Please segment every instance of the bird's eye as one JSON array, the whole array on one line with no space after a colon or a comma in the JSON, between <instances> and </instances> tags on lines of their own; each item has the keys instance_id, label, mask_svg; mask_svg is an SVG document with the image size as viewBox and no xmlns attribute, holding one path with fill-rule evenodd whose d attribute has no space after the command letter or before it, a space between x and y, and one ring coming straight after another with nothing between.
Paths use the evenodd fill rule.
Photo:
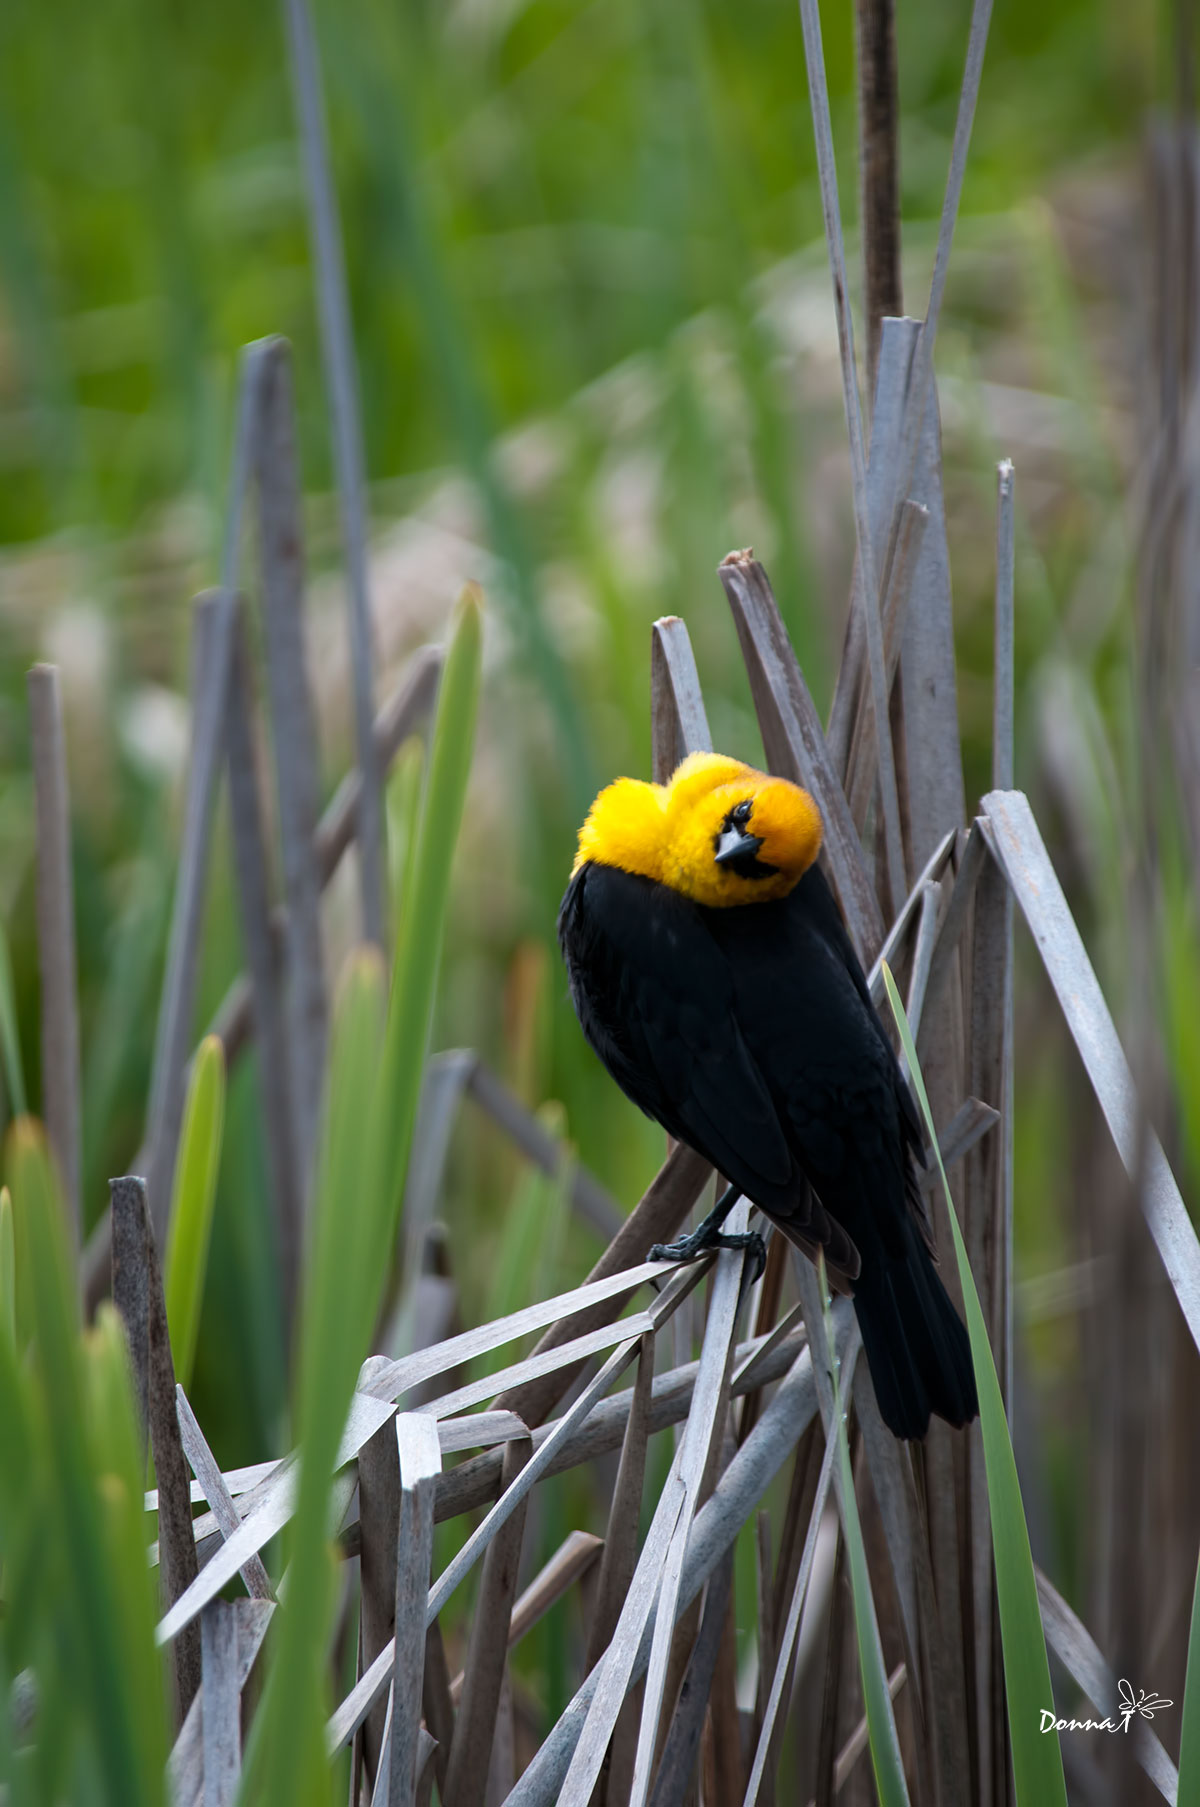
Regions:
<instances>
[{"instance_id":1,"label":"bird's eye","mask_svg":"<svg viewBox=\"0 0 1200 1807\"><path fill-rule=\"evenodd\" d=\"M743 826L750 818L753 806L751 801L746 800L735 807L731 813L731 822Z\"/></svg>"}]
</instances>

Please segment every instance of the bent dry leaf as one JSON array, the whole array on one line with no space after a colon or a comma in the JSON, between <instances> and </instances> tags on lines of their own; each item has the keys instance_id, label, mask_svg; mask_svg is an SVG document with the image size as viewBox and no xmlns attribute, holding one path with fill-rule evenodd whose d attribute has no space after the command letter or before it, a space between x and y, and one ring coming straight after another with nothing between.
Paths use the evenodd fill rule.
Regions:
<instances>
[{"instance_id":1,"label":"bent dry leaf","mask_svg":"<svg viewBox=\"0 0 1200 1807\"><path fill-rule=\"evenodd\" d=\"M1001 1629L1015 1792L1019 1807L1066 1807L1067 1799L1059 1738L1040 1733L1040 1713L1054 1701L1027 1526L1004 1404L981 1305L950 1192L921 1071L907 1018L889 966L883 965L883 979L942 1182L963 1294L978 1392Z\"/></svg>"},{"instance_id":2,"label":"bent dry leaf","mask_svg":"<svg viewBox=\"0 0 1200 1807\"><path fill-rule=\"evenodd\" d=\"M427 1623L432 1624L466 1574L487 1548L533 1487L552 1468L561 1451L636 1352L640 1336L654 1329L664 1313L686 1295L686 1269L675 1288L665 1290L654 1313L621 1324L622 1342L562 1417L554 1423L516 1476L500 1493L499 1499L428 1591ZM375 1659L331 1720L327 1736L330 1750L336 1750L357 1729L388 1681L396 1656L394 1639ZM574 1353L566 1348L555 1352L561 1361L574 1361ZM436 1410L436 1404L421 1408L426 1414Z\"/></svg>"},{"instance_id":3,"label":"bent dry leaf","mask_svg":"<svg viewBox=\"0 0 1200 1807\"><path fill-rule=\"evenodd\" d=\"M686 1611L708 1580L810 1424L818 1406L809 1349L800 1349L750 1434L733 1457L704 1506L697 1512L689 1539L677 1607L678 1615ZM648 1598L651 1613L657 1590L655 1584L683 1497L678 1452L662 1493L621 1618L638 1612L643 1622L640 1634L629 1624L627 1639L620 1625L607 1655L591 1670L509 1796L509 1807L544 1807L572 1801L565 1780L578 1756L586 1720L610 1680L619 1683L615 1705L618 1710L627 1688L641 1679L649 1661L651 1637L639 1605ZM845 1360L852 1323L852 1306L840 1300L834 1310L838 1352ZM622 1655L622 1674L610 1678L605 1673L619 1647ZM598 1755L601 1762L615 1716L613 1712ZM586 1804L591 1795L580 1790L573 1799ZM658 1550L649 1549L657 1529L661 1541Z\"/></svg>"},{"instance_id":4,"label":"bent dry leaf","mask_svg":"<svg viewBox=\"0 0 1200 1807\"><path fill-rule=\"evenodd\" d=\"M470 1354L515 1337L564 1313L585 1309L592 1298L628 1291L651 1276L661 1280L664 1270L662 1263L649 1264L583 1287L506 1320L444 1342L402 1362L389 1365L353 1397L333 1467L351 1462L392 1413L391 1399L433 1374L460 1364ZM199 1577L163 1618L156 1633L160 1644L169 1643L235 1575L240 1567L287 1524L296 1510L296 1459L294 1455L240 1473L246 1477L241 1526L202 1568ZM536 1352L515 1370L526 1374L575 1363L580 1348L563 1346L556 1355ZM704 1264L691 1264L653 1306L652 1322L668 1310L678 1288L684 1288L698 1278ZM494 1496L494 1489L484 1477L464 1501L457 1498L440 1516L453 1516ZM443 1445L443 1449L471 1447L485 1432L460 1427ZM608 1331L608 1339L634 1334L632 1318ZM762 1379L774 1379L787 1365L789 1344L783 1344L782 1359ZM686 1416L687 1401L679 1397L675 1408L679 1417ZM207 1534L203 1521L196 1522L197 1537ZM455 1471L460 1485L470 1470ZM496 1414L494 1418L511 1422L511 1413ZM606 1339L587 1345L594 1352Z\"/></svg>"},{"instance_id":5,"label":"bent dry leaf","mask_svg":"<svg viewBox=\"0 0 1200 1807\"><path fill-rule=\"evenodd\" d=\"M1146 1127L1144 1172L1142 1168L1142 1107L1112 1017L1024 793L992 791L984 797L982 823L990 845L1025 916L1127 1173L1137 1186L1139 1200L1194 1342L1200 1350L1200 1244L1158 1137Z\"/></svg>"}]
</instances>

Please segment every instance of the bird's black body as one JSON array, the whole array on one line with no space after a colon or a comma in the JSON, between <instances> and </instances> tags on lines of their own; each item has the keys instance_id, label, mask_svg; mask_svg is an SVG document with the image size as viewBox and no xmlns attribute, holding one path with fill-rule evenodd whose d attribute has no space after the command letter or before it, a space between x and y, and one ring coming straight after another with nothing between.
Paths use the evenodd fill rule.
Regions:
<instances>
[{"instance_id":1,"label":"bird's black body","mask_svg":"<svg viewBox=\"0 0 1200 1807\"><path fill-rule=\"evenodd\" d=\"M977 1412L969 1339L933 1265L913 1161L923 1157L919 1122L832 895L815 864L783 899L728 908L707 908L660 883L594 861L580 866L562 900L558 928L574 1003L587 1039L625 1093L673 1136L695 1149L809 1254L822 1246L831 1274L851 1287L881 1414L897 1436L923 1437L932 1411L957 1426Z\"/></svg>"}]
</instances>

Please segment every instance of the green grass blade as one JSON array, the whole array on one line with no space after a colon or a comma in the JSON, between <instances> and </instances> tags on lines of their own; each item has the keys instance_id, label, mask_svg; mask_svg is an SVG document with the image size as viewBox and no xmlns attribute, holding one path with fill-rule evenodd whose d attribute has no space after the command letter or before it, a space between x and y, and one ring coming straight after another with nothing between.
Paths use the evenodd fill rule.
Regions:
<instances>
[{"instance_id":1,"label":"green grass blade","mask_svg":"<svg viewBox=\"0 0 1200 1807\"><path fill-rule=\"evenodd\" d=\"M1058 1735L1040 1731L1040 1712L1054 1703L1027 1527L1008 1424L983 1313L948 1184L923 1079L906 1014L889 967L883 963L883 978L944 1190L964 1300L978 1392L1001 1629L1016 1800L1023 1807L1066 1807L1067 1797Z\"/></svg>"},{"instance_id":2,"label":"green grass blade","mask_svg":"<svg viewBox=\"0 0 1200 1807\"><path fill-rule=\"evenodd\" d=\"M15 1119L23 1116L28 1109L18 1034L10 953L7 936L0 921L0 1049L11 1114Z\"/></svg>"},{"instance_id":3,"label":"green grass blade","mask_svg":"<svg viewBox=\"0 0 1200 1807\"><path fill-rule=\"evenodd\" d=\"M1178 1776L1177 1807L1200 1807L1200 1567L1194 1592L1182 1713L1182 1724Z\"/></svg>"},{"instance_id":4,"label":"green grass blade","mask_svg":"<svg viewBox=\"0 0 1200 1807\"><path fill-rule=\"evenodd\" d=\"M328 1800L330 1778L321 1734L328 1704L323 1699L323 1675L333 1596L326 1518L333 1465L350 1398L374 1323L363 1307L371 1256L382 1267L386 1251L369 1247L373 1214L367 1207L368 1160L384 1018L385 977L377 953L363 950L351 962L337 1012L329 1072L327 1116L314 1204L311 1247L305 1277L297 1418L300 1454L299 1492L292 1532L287 1597L280 1613L279 1643L267 1687L262 1736L249 1755L243 1800L293 1801Z\"/></svg>"},{"instance_id":5,"label":"green grass blade","mask_svg":"<svg viewBox=\"0 0 1200 1807\"><path fill-rule=\"evenodd\" d=\"M0 1462L0 1560L5 1564L5 1644L16 1637L13 1626L13 1576L23 1573L18 1556L24 1536L37 1509L29 1477L33 1476L35 1459L28 1370L18 1359L14 1342L0 1337L0 1447L4 1452L4 1460Z\"/></svg>"},{"instance_id":6,"label":"green grass blade","mask_svg":"<svg viewBox=\"0 0 1200 1807\"><path fill-rule=\"evenodd\" d=\"M186 1101L174 1181L171 1223L165 1267L164 1290L176 1378L186 1391L190 1386L198 1334L223 1134L225 1087L224 1050L219 1038L211 1034L202 1041L194 1060Z\"/></svg>"},{"instance_id":7,"label":"green grass blade","mask_svg":"<svg viewBox=\"0 0 1200 1807\"><path fill-rule=\"evenodd\" d=\"M839 1487L871 1758L880 1807L909 1807L909 1798L900 1751L855 1492L837 1366L832 1357L834 1339L823 1255L818 1270L825 1324L824 1347L833 1394L833 1425L838 1443Z\"/></svg>"},{"instance_id":8,"label":"green grass blade","mask_svg":"<svg viewBox=\"0 0 1200 1807\"><path fill-rule=\"evenodd\" d=\"M410 869L420 812L421 785L425 760L425 749L421 739L414 735L404 742L398 753L388 780L385 797L385 816L387 836L388 888L392 914L391 931L394 946L402 917L406 875Z\"/></svg>"},{"instance_id":9,"label":"green grass blade","mask_svg":"<svg viewBox=\"0 0 1200 1807\"><path fill-rule=\"evenodd\" d=\"M0 1186L0 1332L11 1347L15 1348L17 1335L16 1306L15 1238L11 1195L7 1187Z\"/></svg>"},{"instance_id":10,"label":"green grass blade","mask_svg":"<svg viewBox=\"0 0 1200 1807\"><path fill-rule=\"evenodd\" d=\"M60 1589L61 1610L69 1615L62 1646L69 1669L62 1684L80 1700L103 1798L139 1807L160 1803L164 1797L165 1723L162 1713L138 1692L140 1676L158 1674L150 1613L139 1616L128 1607L148 1585L140 1512L134 1562L125 1559L108 1533L114 1475L112 1452L93 1448L73 1275L66 1247L63 1209L42 1129L27 1117L14 1126L9 1140L8 1170L21 1247L29 1259L35 1365L49 1489L45 1510L67 1586ZM140 1480L125 1461L122 1485L134 1503L140 1506Z\"/></svg>"},{"instance_id":11,"label":"green grass blade","mask_svg":"<svg viewBox=\"0 0 1200 1807\"><path fill-rule=\"evenodd\" d=\"M377 956L363 952L351 965L335 1028L326 1125L305 1288L297 1418L301 1459L288 1588L277 1653L267 1687L262 1737L253 1745L242 1793L243 1800L328 1800L329 1774L321 1733L323 1676L333 1598L326 1520L332 1465L358 1369L367 1351L391 1259L427 1049L456 841L470 768L480 675L481 607L478 592L468 588L456 609L431 746L427 785L408 871L392 986L384 1021L384 973Z\"/></svg>"},{"instance_id":12,"label":"green grass blade","mask_svg":"<svg viewBox=\"0 0 1200 1807\"><path fill-rule=\"evenodd\" d=\"M383 1094L388 1106L380 1115L380 1138L377 1154L379 1182L372 1195L387 1214L387 1238L394 1239L418 1105L450 893L451 870L471 764L480 677L482 636L482 597L473 586L466 587L455 609L449 649L439 692L424 798L411 859L408 864L388 1015L383 1065Z\"/></svg>"},{"instance_id":13,"label":"green grass blade","mask_svg":"<svg viewBox=\"0 0 1200 1807\"><path fill-rule=\"evenodd\" d=\"M166 1674L153 1640L158 1610L157 1576L146 1562L146 1533L140 1440L133 1399L132 1378L123 1325L114 1307L106 1301L98 1309L95 1326L84 1338L84 1372L88 1438L100 1502L99 1527L109 1571L116 1578L114 1630L124 1666L122 1685L134 1708L134 1726L143 1765L157 1769L166 1761L164 1731L167 1723Z\"/></svg>"}]
</instances>

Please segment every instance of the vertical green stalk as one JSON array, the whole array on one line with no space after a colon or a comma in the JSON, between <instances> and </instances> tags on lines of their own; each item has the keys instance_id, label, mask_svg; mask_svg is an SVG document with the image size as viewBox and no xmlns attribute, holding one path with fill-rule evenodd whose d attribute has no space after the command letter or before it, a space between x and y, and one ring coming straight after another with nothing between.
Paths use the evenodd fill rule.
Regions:
<instances>
[{"instance_id":1,"label":"vertical green stalk","mask_svg":"<svg viewBox=\"0 0 1200 1807\"><path fill-rule=\"evenodd\" d=\"M406 874L410 871L420 810L421 786L425 758L423 742L414 734L402 745L394 763L387 785L385 801L387 840L388 891L391 906L390 938L394 947L402 917Z\"/></svg>"},{"instance_id":2,"label":"vertical green stalk","mask_svg":"<svg viewBox=\"0 0 1200 1807\"><path fill-rule=\"evenodd\" d=\"M330 1482L339 1441L364 1344L362 1283L369 1213L366 1207L367 1157L383 1027L384 973L378 954L364 948L352 959L337 1010L329 1070L327 1119L320 1161L305 1285L297 1418L300 1450L299 1492L291 1539L288 1586L280 1623L279 1640L263 1706L262 1738L249 1755L241 1798L283 1802L329 1800L329 1778L321 1732L325 1717L322 1678L333 1594L326 1520Z\"/></svg>"},{"instance_id":3,"label":"vertical green stalk","mask_svg":"<svg viewBox=\"0 0 1200 1807\"><path fill-rule=\"evenodd\" d=\"M7 1187L0 1186L0 1333L14 1349L17 1336L16 1309L15 1239L11 1193Z\"/></svg>"},{"instance_id":4,"label":"vertical green stalk","mask_svg":"<svg viewBox=\"0 0 1200 1807\"><path fill-rule=\"evenodd\" d=\"M479 594L468 589L458 606L440 692L424 802L408 871L392 988L384 1022L385 974L377 954L363 949L351 962L337 1014L329 1072L326 1122L314 1201L312 1236L305 1276L296 1421L299 1435L300 1471L287 1586L274 1665L268 1681L261 1736L251 1744L242 1791L242 1800L324 1802L329 1796L330 1774L323 1743L323 1679L334 1592L326 1519L332 1470L356 1376L366 1354L396 1243L397 1220L425 1060L450 887L451 869L470 767L480 672L481 628Z\"/></svg>"},{"instance_id":5,"label":"vertical green stalk","mask_svg":"<svg viewBox=\"0 0 1200 1807\"><path fill-rule=\"evenodd\" d=\"M418 1105L450 891L450 874L471 764L480 677L482 638L482 598L475 586L467 586L456 605L450 646L441 682L424 798L405 890L397 943L381 1077L384 1105L380 1116L374 1201L386 1217L388 1247L394 1239Z\"/></svg>"},{"instance_id":6,"label":"vertical green stalk","mask_svg":"<svg viewBox=\"0 0 1200 1807\"><path fill-rule=\"evenodd\" d=\"M7 936L0 921L0 1048L11 1115L16 1119L22 1116L28 1111L18 1034L10 953Z\"/></svg>"},{"instance_id":7,"label":"vertical green stalk","mask_svg":"<svg viewBox=\"0 0 1200 1807\"><path fill-rule=\"evenodd\" d=\"M1179 1807L1200 1807L1200 1565L1194 1591L1183 1702L1177 1801Z\"/></svg>"},{"instance_id":8,"label":"vertical green stalk","mask_svg":"<svg viewBox=\"0 0 1200 1807\"><path fill-rule=\"evenodd\" d=\"M195 1057L188 1089L175 1174L164 1283L166 1307L176 1379L186 1389L190 1388L204 1287L223 1134L225 1086L224 1050L219 1038L212 1034L204 1038Z\"/></svg>"},{"instance_id":9,"label":"vertical green stalk","mask_svg":"<svg viewBox=\"0 0 1200 1807\"><path fill-rule=\"evenodd\" d=\"M165 1715L140 1690L140 1677L158 1674L150 1613L132 1609L148 1588L140 1510L134 1563L130 1564L130 1540L110 1536L119 1491L140 1507L140 1482L126 1460L114 1470L112 1452L100 1452L88 1442L93 1429L86 1390L73 1278L65 1243L63 1208L41 1127L27 1118L16 1124L9 1139L8 1166L14 1207L22 1233L18 1240L30 1267L34 1351L49 1484L49 1527L68 1586L60 1591L65 1624L63 1685L83 1702L104 1798L138 1807L157 1807L164 1797Z\"/></svg>"}]
</instances>

